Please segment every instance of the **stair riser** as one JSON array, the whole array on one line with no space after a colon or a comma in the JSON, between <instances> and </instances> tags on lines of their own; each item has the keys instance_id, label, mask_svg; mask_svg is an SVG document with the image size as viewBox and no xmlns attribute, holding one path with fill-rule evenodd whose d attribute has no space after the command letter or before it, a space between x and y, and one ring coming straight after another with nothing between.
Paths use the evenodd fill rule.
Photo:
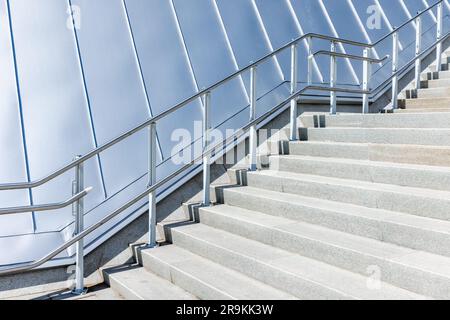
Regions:
<instances>
[{"instance_id":1,"label":"stair riser","mask_svg":"<svg viewBox=\"0 0 450 320\"><path fill-rule=\"evenodd\" d=\"M399 245L410 248L448 256L450 256L450 235L424 229L420 229L392 222L354 216L351 214L303 205L299 203L288 203L274 199L269 199L242 193L237 190L225 190L225 204L232 206L260 212L271 215L318 225L329 228L390 243ZM203 223L208 223L212 218L208 217L204 215ZM222 221L220 223L226 225L226 221Z\"/></svg>"},{"instance_id":2,"label":"stair riser","mask_svg":"<svg viewBox=\"0 0 450 320\"><path fill-rule=\"evenodd\" d=\"M328 162L303 159L299 161L298 159L287 157L270 157L270 166L271 170L276 170L297 173L309 174L339 178L366 181L380 183L393 184L403 186L450 191L450 172L390 167L384 167L367 164L360 164L350 163L350 164L335 162Z\"/></svg>"},{"instance_id":3,"label":"stair riser","mask_svg":"<svg viewBox=\"0 0 450 320\"><path fill-rule=\"evenodd\" d=\"M417 91L417 96L413 96L412 98L434 98L432 99L441 98L448 98L450 95L450 88L445 87L447 88L437 88L421 89Z\"/></svg>"},{"instance_id":4,"label":"stair riser","mask_svg":"<svg viewBox=\"0 0 450 320\"><path fill-rule=\"evenodd\" d=\"M425 87L423 88L441 88L450 87L450 79L446 78L448 79L430 80L429 82L428 80Z\"/></svg>"},{"instance_id":5,"label":"stair riser","mask_svg":"<svg viewBox=\"0 0 450 320\"><path fill-rule=\"evenodd\" d=\"M446 98L441 98L443 99L407 99L405 102L405 108L408 109L437 109L450 108L450 99Z\"/></svg>"},{"instance_id":6,"label":"stair riser","mask_svg":"<svg viewBox=\"0 0 450 320\"><path fill-rule=\"evenodd\" d=\"M336 116L327 116L323 115L311 116L301 116L301 120L303 127L310 128L338 127L369 128L450 128L450 114L444 115L432 114L426 115L404 114L368 114L364 115L360 114L355 114L349 115L343 114Z\"/></svg>"},{"instance_id":7,"label":"stair riser","mask_svg":"<svg viewBox=\"0 0 450 320\"><path fill-rule=\"evenodd\" d=\"M370 269L374 267L380 270L381 281L387 282L407 290L441 299L450 299L450 294L447 289L450 285L450 279L397 263L344 248L330 245L326 243L318 241L273 228L257 225L240 220L233 220L228 217L221 217L205 212L202 217L202 223L273 246L286 250L354 272L370 277ZM180 241L190 248L196 246L197 253L233 268L240 268L241 273L248 269L249 275L255 274L255 267L246 266L250 262L236 262L240 259L246 259L235 255L222 256L220 250L216 247L217 252L203 243L193 244L196 240L182 238ZM261 281L267 279L262 277Z\"/></svg>"},{"instance_id":8,"label":"stair riser","mask_svg":"<svg viewBox=\"0 0 450 320\"><path fill-rule=\"evenodd\" d=\"M350 159L361 160L367 160L371 157L371 153L370 149L368 145L360 145L350 144L342 145L330 143L328 144L323 144L305 143L302 142L298 143L290 143L289 148L289 154L294 155L307 156L330 157L334 157Z\"/></svg>"},{"instance_id":9,"label":"stair riser","mask_svg":"<svg viewBox=\"0 0 450 320\"><path fill-rule=\"evenodd\" d=\"M301 299L307 300L324 299L356 299L345 294L307 280L292 274L279 270L272 265L260 263L248 257L224 249L196 238L174 229L173 234L174 244L222 265L242 273L255 279L291 294Z\"/></svg>"},{"instance_id":10,"label":"stair riser","mask_svg":"<svg viewBox=\"0 0 450 320\"><path fill-rule=\"evenodd\" d=\"M450 79L450 72L448 71L442 71L438 73L426 73L423 78L424 80L441 79Z\"/></svg>"},{"instance_id":11,"label":"stair riser","mask_svg":"<svg viewBox=\"0 0 450 320\"><path fill-rule=\"evenodd\" d=\"M337 129L330 128L326 129L316 129L312 128L308 129L307 136L304 131L302 134L302 140L330 142L329 141L339 142L358 143L398 144L405 144L437 146L450 146L450 130L446 129L435 130L407 129L400 130L390 129L347 129L343 128Z\"/></svg>"},{"instance_id":12,"label":"stair riser","mask_svg":"<svg viewBox=\"0 0 450 320\"><path fill-rule=\"evenodd\" d=\"M142 256L142 265L148 270L171 282L184 290L203 300L234 300L235 298L208 285L190 275L183 272L160 260L150 255L144 254Z\"/></svg>"},{"instance_id":13,"label":"stair riser","mask_svg":"<svg viewBox=\"0 0 450 320\"><path fill-rule=\"evenodd\" d=\"M294 179L290 179L254 174L250 172L247 177L248 185L254 187L269 190L312 197L364 206L371 208L377 208L407 213L416 215L445 220L450 220L450 200L429 198L415 195L404 194L340 185L325 184L311 181L299 181Z\"/></svg>"},{"instance_id":14,"label":"stair riser","mask_svg":"<svg viewBox=\"0 0 450 320\"><path fill-rule=\"evenodd\" d=\"M439 71L439 73L448 71L450 67L450 64L448 63L442 63L441 67L441 71ZM437 69L436 64L432 64L426 69L430 72L437 72ZM444 62L444 57L443 60Z\"/></svg>"},{"instance_id":15,"label":"stair riser","mask_svg":"<svg viewBox=\"0 0 450 320\"><path fill-rule=\"evenodd\" d=\"M404 114L419 113L423 114L436 113L442 114L443 113L449 113L450 111L450 107L448 108L444 108L438 109L440 108L419 109L398 109L393 112L396 114Z\"/></svg>"},{"instance_id":16,"label":"stair riser","mask_svg":"<svg viewBox=\"0 0 450 320\"><path fill-rule=\"evenodd\" d=\"M424 146L408 145L371 144L360 145L356 144L349 144L341 145L332 143L328 144L300 143L291 143L289 149L291 155L315 156L322 157L333 157L360 160L382 161L399 163L438 166L450 166L450 148L440 147L442 148L433 148Z\"/></svg>"}]
</instances>

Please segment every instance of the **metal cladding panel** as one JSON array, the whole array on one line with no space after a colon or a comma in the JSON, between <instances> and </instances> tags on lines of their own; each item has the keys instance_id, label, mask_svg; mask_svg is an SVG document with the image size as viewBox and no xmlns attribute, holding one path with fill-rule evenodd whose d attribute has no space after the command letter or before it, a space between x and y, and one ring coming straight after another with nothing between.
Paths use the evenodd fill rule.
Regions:
<instances>
[{"instance_id":1,"label":"metal cladding panel","mask_svg":"<svg viewBox=\"0 0 450 320\"><path fill-rule=\"evenodd\" d=\"M366 42L374 43L380 39L390 30L388 25L381 15L378 16L381 28L378 28L378 26L374 25L373 15L379 7L376 0L349 0L349 6L354 9L352 11L355 18L360 20L360 22L364 27L364 32L367 39ZM375 85L380 84L382 80L390 76L391 70L391 63L381 65L379 64L373 65L372 72L373 76L372 83L372 87ZM387 55L392 55L392 39L390 38L376 46L374 50L371 54L377 58L381 58Z\"/></svg>"},{"instance_id":2,"label":"metal cladding panel","mask_svg":"<svg viewBox=\"0 0 450 320\"><path fill-rule=\"evenodd\" d=\"M0 6L0 51L0 91L0 146L1 150L0 165L0 179L1 183L5 183L19 181L27 181L26 164L24 152L24 147L17 89L9 24L9 19L6 1L1 1ZM22 233L30 233L34 231L31 213L26 213L13 216L0 216L0 238ZM30 205L29 192L25 190L23 191L9 191L0 193L0 202L2 206L13 206Z\"/></svg>"},{"instance_id":3,"label":"metal cladding panel","mask_svg":"<svg viewBox=\"0 0 450 320\"><path fill-rule=\"evenodd\" d=\"M243 68L252 62L271 52L261 24L257 16L252 0L218 0L217 3L226 31L238 64L239 68ZM258 66L257 73L257 85L258 97L270 91L284 81L283 75L277 61L273 58ZM244 77L247 91L249 91L249 84L250 80L249 73L246 73Z\"/></svg>"},{"instance_id":4,"label":"metal cladding panel","mask_svg":"<svg viewBox=\"0 0 450 320\"><path fill-rule=\"evenodd\" d=\"M303 29L304 34L311 33L315 33L334 36L333 32L328 24L318 1L287 0L290 2L301 28ZM319 66L321 74L324 80L328 82L330 73L330 57L320 56L315 58ZM321 50L330 50L330 43L326 41L315 39L312 44L314 52ZM312 80L316 82L320 80L317 76ZM305 77L305 70L299 72ZM316 17L313 19L310 17Z\"/></svg>"},{"instance_id":5,"label":"metal cladding panel","mask_svg":"<svg viewBox=\"0 0 450 320\"><path fill-rule=\"evenodd\" d=\"M69 162L77 155L86 153L94 147L92 132L90 125L89 115L82 86L82 81L75 46L73 30L67 27L67 2L59 0L43 0L39 1L16 0L10 1L13 30L18 68L18 75L21 94L25 132L27 144L30 178L34 180L43 177ZM33 190L33 202L37 204L61 201L70 197L73 173L68 173L41 187ZM54 231L74 219L70 208L56 211L35 213L37 232ZM89 209L103 199L98 163L94 160L86 164L87 185L95 187L95 191L87 197L85 207Z\"/></svg>"},{"instance_id":6,"label":"metal cladding panel","mask_svg":"<svg viewBox=\"0 0 450 320\"><path fill-rule=\"evenodd\" d=\"M0 252L0 266L5 266L37 260L48 254L50 250L52 250L62 244L63 240L59 232L48 232L50 233L30 234L22 234L15 237L0 237L0 248L3 248ZM58 259L66 256L65 251L57 256Z\"/></svg>"},{"instance_id":7,"label":"metal cladding panel","mask_svg":"<svg viewBox=\"0 0 450 320\"><path fill-rule=\"evenodd\" d=\"M353 6L355 11L360 18L370 42L375 42L382 38L386 33L394 27L401 25L404 21L417 14L417 12L425 9L424 2L421 0L352 0L348 3ZM404 51L399 52L400 65L411 59L414 52L415 36L415 28L411 26L407 26L404 31L400 31L400 42ZM423 33L423 46L429 45L435 41L436 32L435 28L429 29L434 23L433 14L422 15ZM391 64L389 61L382 66L378 65L374 65L373 70L373 86L380 83L391 74ZM378 57L383 57L387 55L392 56L392 36L377 45L375 49ZM380 28L374 25L373 16L381 6L382 11L379 10Z\"/></svg>"},{"instance_id":8,"label":"metal cladding panel","mask_svg":"<svg viewBox=\"0 0 450 320\"><path fill-rule=\"evenodd\" d=\"M197 82L199 88L206 87L224 78L238 69L236 65L230 48L226 40L225 33L221 26L218 14L214 5L211 1L197 0L186 1L184 0L174 0L174 4L181 28L183 31L184 38ZM238 77L212 92L212 106L211 111L212 121L212 125L215 126L228 118L241 108L248 104L248 99L242 79Z\"/></svg>"},{"instance_id":9,"label":"metal cladding panel","mask_svg":"<svg viewBox=\"0 0 450 320\"><path fill-rule=\"evenodd\" d=\"M422 29L423 27L422 45L425 47L430 45L436 41L436 36L437 30L436 25L437 10L437 6L426 14L422 14ZM411 0L411 5L415 5L415 7L419 8L418 11L423 11L438 0L430 1ZM444 6L443 9L444 18L443 29L443 33L448 32L449 28L449 16L450 12L449 10L449 6ZM413 14L417 14L414 11Z\"/></svg>"},{"instance_id":10,"label":"metal cladding panel","mask_svg":"<svg viewBox=\"0 0 450 320\"><path fill-rule=\"evenodd\" d=\"M381 24L380 23L381 28L378 28L374 23L375 21L371 18L374 18L373 13L379 8L376 0L349 0L349 6L354 8L357 15L360 20L361 24L364 26L364 30L371 42L375 42L386 34L390 30L388 25L381 15L379 16Z\"/></svg>"},{"instance_id":11,"label":"metal cladding panel","mask_svg":"<svg viewBox=\"0 0 450 320\"><path fill-rule=\"evenodd\" d=\"M346 1L318 0L319 4L329 26L335 36L358 41L367 42L364 38L363 33L351 11L351 9ZM362 78L362 65L359 63L349 59L338 58L338 64L337 79L338 83L357 85L359 84ZM355 46L338 44L336 50L337 51L357 55L362 55L363 49Z\"/></svg>"},{"instance_id":12,"label":"metal cladding panel","mask_svg":"<svg viewBox=\"0 0 450 320\"><path fill-rule=\"evenodd\" d=\"M412 23L402 28L399 32L400 51L399 54L399 66L401 67L405 64L415 56L415 27ZM408 20L408 16L401 4L399 0L379 0L381 7L387 7L389 1L389 10L384 11L388 20L393 28L400 26L404 21Z\"/></svg>"},{"instance_id":13,"label":"metal cladding panel","mask_svg":"<svg viewBox=\"0 0 450 320\"><path fill-rule=\"evenodd\" d=\"M102 144L148 119L150 114L135 53L132 46L132 41L127 22L126 14L121 0L73 0L72 4L79 7L82 15L81 25L77 32L83 67L85 74L87 88L95 133L98 144ZM104 152L100 156L106 191L108 196L115 194L147 171L148 143L148 135L146 129Z\"/></svg>"},{"instance_id":14,"label":"metal cladding panel","mask_svg":"<svg viewBox=\"0 0 450 320\"><path fill-rule=\"evenodd\" d=\"M285 0L280 1L262 0L255 0L255 5L260 16L263 21L266 32L269 37L272 48L275 49L282 46L301 35L295 24L294 17L293 17ZM286 49L286 52L280 53L277 57L283 71L285 80L290 80L290 51ZM304 58L299 60L302 64L307 55L304 47L300 46L299 56ZM306 78L305 73L300 71L299 78ZM300 69L306 70L303 65Z\"/></svg>"},{"instance_id":15,"label":"metal cladding panel","mask_svg":"<svg viewBox=\"0 0 450 320\"><path fill-rule=\"evenodd\" d=\"M197 89L195 81L184 46L171 1L126 0L126 5L134 38L151 104L152 115L157 115L196 93ZM197 101L186 106L165 119L161 120L157 125L160 141L165 158L171 155L171 151L175 146L175 142L171 138L171 133L176 129L185 129L192 133L194 129L194 121L202 121L201 102Z\"/></svg>"}]
</instances>

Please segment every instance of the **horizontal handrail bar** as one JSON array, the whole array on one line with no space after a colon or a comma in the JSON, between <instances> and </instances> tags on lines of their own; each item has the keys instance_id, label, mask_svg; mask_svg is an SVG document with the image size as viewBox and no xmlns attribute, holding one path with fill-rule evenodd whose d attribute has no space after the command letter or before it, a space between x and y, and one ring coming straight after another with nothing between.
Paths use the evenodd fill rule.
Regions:
<instances>
[{"instance_id":1,"label":"horizontal handrail bar","mask_svg":"<svg viewBox=\"0 0 450 320\"><path fill-rule=\"evenodd\" d=\"M42 258L38 260L15 267L0 269L0 276L9 275L31 270L41 266L91 233L114 218L118 215L146 197L151 193L155 191L188 169L193 165L201 161L205 154L209 154L221 147L228 144L228 142L241 137L248 131L250 127L263 121L289 103L292 99L296 99L303 93L308 90L319 90L328 91L330 88L315 86L308 86L291 95L276 106L245 126L234 134L204 151L201 155L155 184L149 187L140 194L131 200L80 233L70 239ZM364 90L356 90L336 87L331 90L338 91L348 92L348 91L361 93Z\"/></svg>"},{"instance_id":2,"label":"horizontal handrail bar","mask_svg":"<svg viewBox=\"0 0 450 320\"><path fill-rule=\"evenodd\" d=\"M349 54L342 53L329 51L324 50L320 50L309 56L309 58L311 58L317 55L325 55L338 57L342 58L346 58L354 60L368 61L372 63L381 63L388 59L391 56L387 55L381 59L372 58L368 57L360 56Z\"/></svg>"},{"instance_id":3,"label":"horizontal handrail bar","mask_svg":"<svg viewBox=\"0 0 450 320\"><path fill-rule=\"evenodd\" d=\"M370 94L370 90L355 89L347 88L332 87L320 86L308 86L301 90L301 94L302 93L306 91L314 91L339 92L346 93L365 94Z\"/></svg>"},{"instance_id":4,"label":"horizontal handrail bar","mask_svg":"<svg viewBox=\"0 0 450 320\"><path fill-rule=\"evenodd\" d=\"M90 187L77 194L73 196L65 201L58 203L39 205L24 206L5 208L0 209L0 216L5 215L30 212L48 211L60 209L64 208L76 202L86 196L94 188Z\"/></svg>"}]
</instances>

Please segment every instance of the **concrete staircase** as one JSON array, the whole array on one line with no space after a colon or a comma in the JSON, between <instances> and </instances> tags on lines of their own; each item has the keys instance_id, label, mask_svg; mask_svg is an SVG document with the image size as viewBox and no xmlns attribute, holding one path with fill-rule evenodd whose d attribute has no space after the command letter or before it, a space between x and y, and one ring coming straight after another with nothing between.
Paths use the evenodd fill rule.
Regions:
<instances>
[{"instance_id":1,"label":"concrete staircase","mask_svg":"<svg viewBox=\"0 0 450 320\"><path fill-rule=\"evenodd\" d=\"M450 71L426 73L425 89L407 91L406 110L390 114L353 114L302 116L301 141L288 143L288 148L272 141L268 149L278 149L268 157L269 165L256 172L229 170L232 185L214 189L218 202L215 206L198 208L195 221L170 229L171 244L152 249L136 250L138 265L130 268L104 271L107 281L118 294L129 299L450 299L450 112Z\"/></svg>"},{"instance_id":2,"label":"concrete staircase","mask_svg":"<svg viewBox=\"0 0 450 320\"><path fill-rule=\"evenodd\" d=\"M119 272L106 271L109 284L123 297L137 299L427 299L450 299L450 113L396 113L390 114L319 116L301 116L304 127L301 131L302 141L289 143L289 154L271 155L268 169L245 173L244 185L217 188L219 204L198 209L197 219L201 223L190 223L171 229L172 244L153 249L141 249L136 257L142 266ZM236 178L236 170L230 170L230 176Z\"/></svg>"},{"instance_id":3,"label":"concrete staircase","mask_svg":"<svg viewBox=\"0 0 450 320\"><path fill-rule=\"evenodd\" d=\"M445 62L442 66L442 71L436 73L436 66L432 65L425 70L422 74L421 89L418 90L412 89L410 85L401 95L404 99L398 105L402 108L395 112L417 113L430 112L450 112L450 52L448 51L442 55Z\"/></svg>"}]
</instances>

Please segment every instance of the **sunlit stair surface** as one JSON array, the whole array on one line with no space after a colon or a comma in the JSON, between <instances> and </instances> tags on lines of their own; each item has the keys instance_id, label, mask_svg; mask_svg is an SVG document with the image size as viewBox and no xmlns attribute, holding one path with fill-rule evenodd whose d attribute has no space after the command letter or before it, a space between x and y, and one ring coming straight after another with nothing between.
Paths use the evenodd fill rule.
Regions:
<instances>
[{"instance_id":1,"label":"sunlit stair surface","mask_svg":"<svg viewBox=\"0 0 450 320\"><path fill-rule=\"evenodd\" d=\"M279 1L111 1L110 7L95 1L74 0L67 3L47 0L32 4L17 0L0 3L4 29L0 27L0 39L5 45L1 61L8 85L0 85L11 109L3 118L6 130L0 131L3 149L12 156L2 166L1 179L34 182L72 160L78 154L85 154L150 117L150 136L136 135L114 148L97 153L86 164L86 180L92 193L77 205L48 214L39 211L1 217L0 249L0 265L15 265L41 258L52 248L74 237L74 207L77 218L87 217L78 229L91 227L111 212L118 213L84 238L85 253L77 247L78 261L147 211L147 200L169 196L197 173L204 169L204 192L214 192L211 205L185 203L181 209L189 210L191 220L157 226L164 240L154 247L131 243L133 258L125 264L101 269L103 277L97 290L73 299L180 300L419 300L450 299L450 55L448 36L441 34L444 3L436 4L436 16L420 13L426 25L432 19L437 27L420 31L418 19L416 40L407 39L394 28L392 49L380 40L378 31L366 30L361 19L368 11L365 2ZM212 128L237 128L248 120L247 107L252 111L248 157L260 161L254 171L237 165L228 169L230 184L210 186L210 154L204 153L204 164L155 186L154 177L168 177L179 168L170 156L180 153L167 135L186 125L188 134L196 130L190 124L203 123L203 151L208 150L209 121ZM39 203L71 193L82 184L84 167L78 164L75 185L68 173L41 189L13 193L0 199L7 205ZM291 124L281 129L293 138L263 142L268 152L255 155L257 146L255 117L267 112L261 126L276 127L291 102ZM416 48L417 65L426 65L405 89L405 79L412 78L412 64L408 64L404 74L399 71L410 49ZM373 75L389 76L393 69L393 93L403 88L396 101L381 107L391 91ZM339 113L335 115L307 113L313 110L328 109L328 94L331 90L331 112L362 110L373 114ZM72 242L57 257L54 267L72 263ZM386 5L377 3L379 8L398 13L410 10L411 3ZM434 64L430 61L436 55L422 50L419 41L439 40L430 48L439 53ZM331 42L331 52L312 49L314 38ZM364 57L345 54L351 44L364 50ZM291 59L277 50L262 60L258 59L292 40L283 50L291 50ZM403 23L411 14L394 20L383 12L384 20L393 25ZM131 205L123 205L125 197L133 197L150 188ZM310 95L296 90L308 84L316 84ZM150 244L154 244L155 222L150 220ZM333 38L311 36L308 32L333 34ZM321 53L332 56L330 60L314 58ZM184 99L209 86L197 98ZM150 217L157 217L155 206L149 206ZM77 9L82 11L83 28L79 24ZM298 139L294 139L296 127L294 121L299 121ZM29 19L29 12L33 12L42 19ZM336 57L349 60L337 66ZM365 37L364 44L349 40ZM361 109L355 101L364 95ZM348 40L340 40L339 33L346 33ZM372 48L380 60L369 56ZM424 0L418 8L431 6ZM240 68L251 74L235 73ZM364 60L359 65L349 59ZM113 211L121 204L125 210ZM84 277L77 269L78 280Z\"/></svg>"},{"instance_id":2,"label":"sunlit stair surface","mask_svg":"<svg viewBox=\"0 0 450 320\"><path fill-rule=\"evenodd\" d=\"M197 221L171 229L172 243L163 247L141 250L141 271L163 279L200 299L450 299L450 132L450 113L395 113L388 114L321 116L321 127L313 116L302 116L302 140L289 142L289 154L270 155L269 168L246 173L246 185L223 187L222 203L198 209ZM117 285L111 284L117 290L123 290Z\"/></svg>"},{"instance_id":3,"label":"sunlit stair surface","mask_svg":"<svg viewBox=\"0 0 450 320\"><path fill-rule=\"evenodd\" d=\"M248 110L253 95L257 100L257 116L261 115L288 98L291 92L292 69L297 69L299 90L310 80L313 85L327 86L330 82L330 60L323 51L331 50L331 42L338 44L338 54L351 54L354 58L338 59L336 85L347 90L362 88L363 63L357 60L366 46L374 46L370 59L384 60L373 64L371 85L374 90L392 73L392 26L405 26L400 32L399 68L409 60L416 41L414 35L416 11L422 12L423 24L422 38L424 55L437 38L437 0L379 1L228 0L70 0L0 1L0 69L2 73L0 84L0 184L37 182L72 162L75 157L88 154L150 118L165 115L156 125L158 140L157 177L161 180L180 168L171 158L182 146L172 139L177 129L196 135L196 123L202 122L203 98L188 100L203 88L211 88L211 125L222 130L238 129L249 120ZM85 187L93 187L84 202L84 228L90 227L145 190L148 183L148 135L140 131L85 162ZM33 211L0 217L0 269L41 259L55 248L67 242L74 234L74 218L70 206L49 212ZM0 192L1 208L44 204L63 201L72 195L73 169L31 190ZM89 254L145 213L147 201L143 199L84 238L85 254ZM158 199L179 188L194 171L188 170L158 190ZM445 95L449 77L447 71L429 81L430 93ZM43 268L74 264L73 250L67 249ZM252 61L258 63L255 93L251 92L248 66ZM297 68L291 68L290 42L297 38ZM313 90L311 98L323 102L330 93ZM420 99L409 99L407 105L428 99L426 90L419 92ZM448 32L448 6L444 6L443 31ZM356 97L348 92L337 92L338 100ZM171 108L188 99L184 107L171 114ZM274 51L278 52L273 59L259 60ZM244 70L240 76L228 77L239 70ZM356 104L344 109L355 113ZM449 45L443 33L443 50ZM317 56L309 66L307 56ZM380 8L372 15L367 13L376 6ZM307 34L315 33L310 45ZM386 34L386 41L377 41ZM201 165L194 169L199 174Z\"/></svg>"},{"instance_id":4,"label":"sunlit stair surface","mask_svg":"<svg viewBox=\"0 0 450 320\"><path fill-rule=\"evenodd\" d=\"M228 186L221 189L221 203L199 209L195 222L171 229L171 244L157 248L140 250L140 267L127 272L142 280L158 278L144 289L121 272L109 275L111 287L124 298L152 298L154 284L166 283L161 298L190 299L450 299L450 112L450 72L428 73L421 90L406 91L405 109L385 114L304 115L298 119L302 124L299 141L290 141L287 153L270 155L268 168L246 173L245 185Z\"/></svg>"},{"instance_id":5,"label":"sunlit stair surface","mask_svg":"<svg viewBox=\"0 0 450 320\"><path fill-rule=\"evenodd\" d=\"M441 113L450 111L450 56L449 50L443 56L444 63L442 64L441 69L442 71L437 72L435 63L424 71L421 76L422 80L420 85L420 89L408 89L403 92L403 97L407 99L401 100L401 108L395 111L397 112L406 113L417 113L432 112Z\"/></svg>"}]
</instances>

